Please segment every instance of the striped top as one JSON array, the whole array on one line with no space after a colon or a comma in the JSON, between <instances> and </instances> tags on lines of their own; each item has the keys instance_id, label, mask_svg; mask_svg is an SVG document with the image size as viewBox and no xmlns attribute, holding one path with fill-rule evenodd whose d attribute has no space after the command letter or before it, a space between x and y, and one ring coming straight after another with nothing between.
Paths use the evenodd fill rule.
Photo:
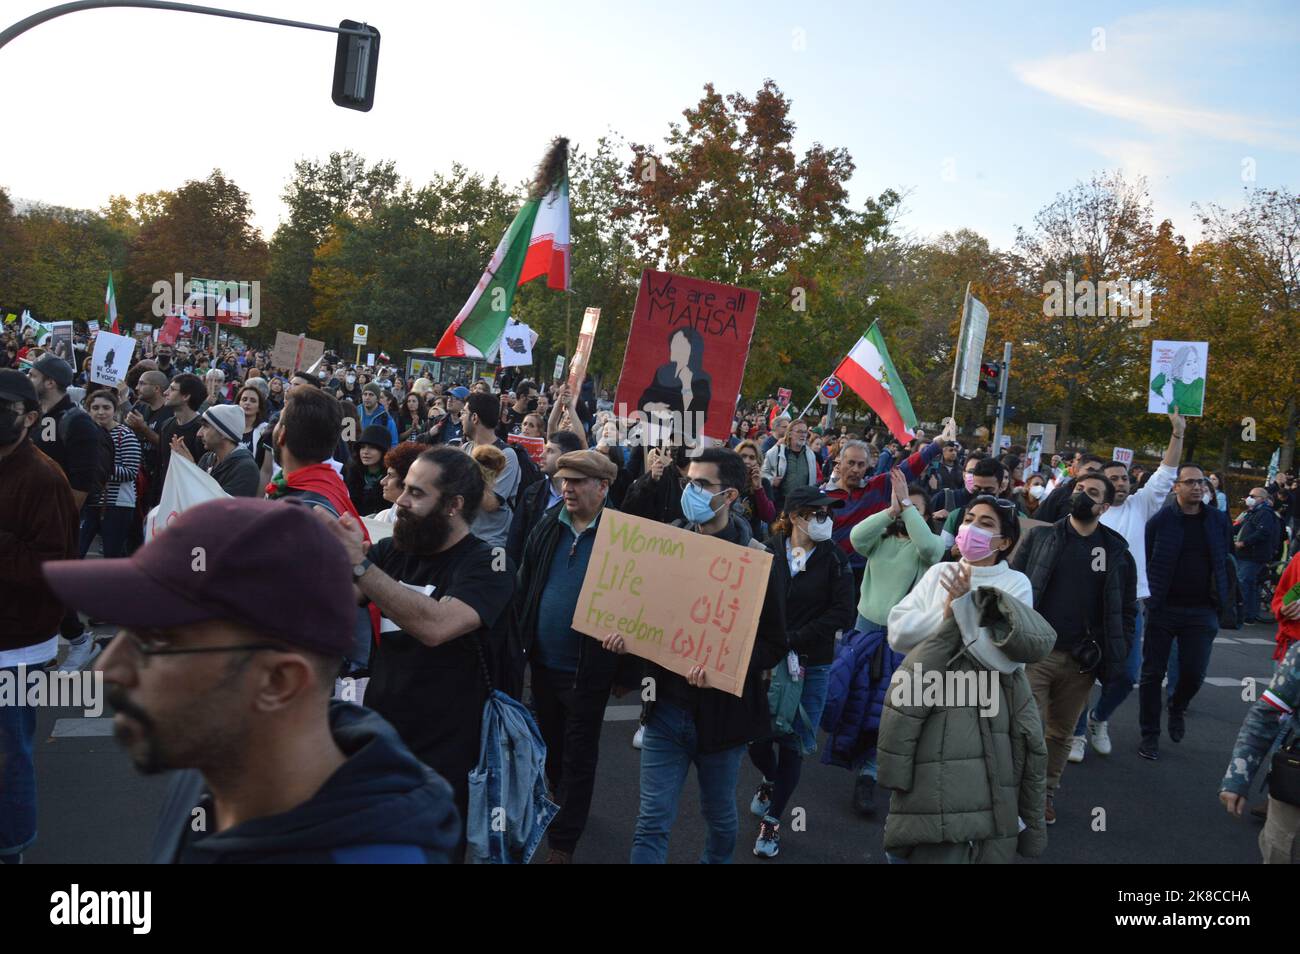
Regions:
<instances>
[{"instance_id":1,"label":"striped top","mask_svg":"<svg viewBox=\"0 0 1300 954\"><path fill-rule=\"evenodd\" d=\"M136 504L136 483L141 461L141 446L139 440L128 426L118 423L111 429L110 436L114 445L114 469L104 487L92 501L92 505L134 508Z\"/></svg>"}]
</instances>

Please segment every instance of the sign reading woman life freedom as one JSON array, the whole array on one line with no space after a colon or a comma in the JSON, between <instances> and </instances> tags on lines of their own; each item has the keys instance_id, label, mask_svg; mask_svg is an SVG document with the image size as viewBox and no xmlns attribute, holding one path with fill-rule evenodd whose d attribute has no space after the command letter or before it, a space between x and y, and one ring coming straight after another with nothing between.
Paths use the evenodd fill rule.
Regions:
<instances>
[{"instance_id":1,"label":"sign reading woman life freedom","mask_svg":"<svg viewBox=\"0 0 1300 954\"><path fill-rule=\"evenodd\" d=\"M1185 417L1203 417L1208 356L1208 343L1192 341L1157 341L1152 342L1151 368L1149 373L1148 412L1167 414L1175 404L1179 413Z\"/></svg>"},{"instance_id":2,"label":"sign reading woman life freedom","mask_svg":"<svg viewBox=\"0 0 1300 954\"><path fill-rule=\"evenodd\" d=\"M659 424L659 433L670 431L676 439L692 443L702 435L724 441L729 436L752 337L759 300L759 293L733 286L647 269L643 274L629 333L628 344L614 403L617 412L629 416L638 411Z\"/></svg>"},{"instance_id":3,"label":"sign reading woman life freedom","mask_svg":"<svg viewBox=\"0 0 1300 954\"><path fill-rule=\"evenodd\" d=\"M588 567L572 622L573 630L600 639L614 632L623 635L627 651L686 677L697 665L705 668L707 686L741 696L770 574L772 554L606 508L601 515Z\"/></svg>"}]
</instances>

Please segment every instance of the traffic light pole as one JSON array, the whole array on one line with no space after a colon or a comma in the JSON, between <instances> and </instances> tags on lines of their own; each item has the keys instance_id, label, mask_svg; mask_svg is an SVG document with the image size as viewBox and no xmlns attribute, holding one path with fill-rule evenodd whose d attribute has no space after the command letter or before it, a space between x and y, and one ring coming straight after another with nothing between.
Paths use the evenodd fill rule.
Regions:
<instances>
[{"instance_id":1,"label":"traffic light pole","mask_svg":"<svg viewBox=\"0 0 1300 954\"><path fill-rule=\"evenodd\" d=\"M1001 439L1004 429L1012 347L1011 342L1005 342L1002 364L996 422L991 453L995 457L1001 453Z\"/></svg>"}]
</instances>

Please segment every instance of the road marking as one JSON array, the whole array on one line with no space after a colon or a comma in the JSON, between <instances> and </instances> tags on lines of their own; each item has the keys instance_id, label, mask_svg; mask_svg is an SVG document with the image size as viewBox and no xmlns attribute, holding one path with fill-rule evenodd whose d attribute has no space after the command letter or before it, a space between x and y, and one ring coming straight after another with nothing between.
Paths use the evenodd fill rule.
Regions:
<instances>
[{"instance_id":1,"label":"road marking","mask_svg":"<svg viewBox=\"0 0 1300 954\"><path fill-rule=\"evenodd\" d=\"M604 721L628 721L640 718L642 707L638 705L612 705L605 708Z\"/></svg>"},{"instance_id":2,"label":"road marking","mask_svg":"<svg viewBox=\"0 0 1300 954\"><path fill-rule=\"evenodd\" d=\"M56 720L50 738L108 737L113 735L113 720L109 718L61 718Z\"/></svg>"},{"instance_id":3,"label":"road marking","mask_svg":"<svg viewBox=\"0 0 1300 954\"><path fill-rule=\"evenodd\" d=\"M1245 641L1232 638L1224 637L1217 637L1212 641L1216 644L1236 644L1240 641Z\"/></svg>"},{"instance_id":4,"label":"road marking","mask_svg":"<svg viewBox=\"0 0 1300 954\"><path fill-rule=\"evenodd\" d=\"M1222 687L1230 687L1241 688L1244 684L1246 678L1253 678L1257 684L1267 685L1271 682L1272 676L1262 676L1235 678L1227 677L1207 676L1204 681L1207 684Z\"/></svg>"},{"instance_id":5,"label":"road marking","mask_svg":"<svg viewBox=\"0 0 1300 954\"><path fill-rule=\"evenodd\" d=\"M1237 637L1237 641L1241 643L1255 645L1274 646L1277 640L1271 639L1264 639L1252 637Z\"/></svg>"}]
</instances>

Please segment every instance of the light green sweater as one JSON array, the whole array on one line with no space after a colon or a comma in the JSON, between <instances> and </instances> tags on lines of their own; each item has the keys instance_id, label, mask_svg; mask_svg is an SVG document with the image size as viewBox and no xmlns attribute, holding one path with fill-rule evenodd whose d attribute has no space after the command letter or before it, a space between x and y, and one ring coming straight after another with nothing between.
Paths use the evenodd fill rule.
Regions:
<instances>
[{"instance_id":1,"label":"light green sweater","mask_svg":"<svg viewBox=\"0 0 1300 954\"><path fill-rule=\"evenodd\" d=\"M855 550L866 559L866 567L858 604L858 614L883 628L886 624L891 609L906 596L916 579L942 558L944 550L941 538L932 532L915 507L905 507L902 514L907 536L883 536L893 519L888 510L879 511L858 523L850 532L850 541Z\"/></svg>"}]
</instances>

